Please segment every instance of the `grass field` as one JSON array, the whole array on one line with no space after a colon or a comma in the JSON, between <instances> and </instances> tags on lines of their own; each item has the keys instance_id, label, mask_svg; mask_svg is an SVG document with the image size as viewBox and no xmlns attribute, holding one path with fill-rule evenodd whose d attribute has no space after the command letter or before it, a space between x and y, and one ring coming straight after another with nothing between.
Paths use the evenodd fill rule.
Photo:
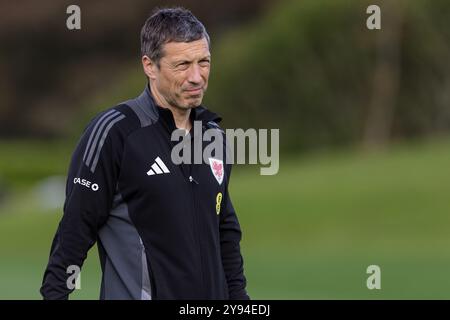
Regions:
<instances>
[{"instance_id":1,"label":"grass field","mask_svg":"<svg viewBox=\"0 0 450 320\"><path fill-rule=\"evenodd\" d=\"M450 299L450 140L396 146L386 152L371 154L354 151L325 153L306 156L281 156L279 174L275 176L260 176L257 167L235 168L231 183L231 194L244 232L242 245L249 293L253 299ZM49 174L64 174L69 158L70 147L35 147L24 152L21 145L0 143L2 151L0 162L0 175L13 190L0 205L0 299L40 299L39 289L52 238L61 214L59 210L41 210L29 185ZM72 295L72 299L97 299L100 279L97 251L93 248L83 269L81 279L82 288ZM366 268L373 263L381 267L381 290L368 290L366 286Z\"/></svg>"}]
</instances>

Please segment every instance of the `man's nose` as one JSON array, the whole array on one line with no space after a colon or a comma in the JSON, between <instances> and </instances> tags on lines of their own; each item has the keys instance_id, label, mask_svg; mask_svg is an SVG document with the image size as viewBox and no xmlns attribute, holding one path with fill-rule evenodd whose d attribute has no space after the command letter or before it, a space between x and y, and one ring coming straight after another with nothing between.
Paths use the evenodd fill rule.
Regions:
<instances>
[{"instance_id":1,"label":"man's nose","mask_svg":"<svg viewBox=\"0 0 450 320\"><path fill-rule=\"evenodd\" d=\"M189 70L188 76L187 80L191 83L194 84L198 84L202 82L202 78L200 66L196 65L197 64L192 64L190 69Z\"/></svg>"}]
</instances>

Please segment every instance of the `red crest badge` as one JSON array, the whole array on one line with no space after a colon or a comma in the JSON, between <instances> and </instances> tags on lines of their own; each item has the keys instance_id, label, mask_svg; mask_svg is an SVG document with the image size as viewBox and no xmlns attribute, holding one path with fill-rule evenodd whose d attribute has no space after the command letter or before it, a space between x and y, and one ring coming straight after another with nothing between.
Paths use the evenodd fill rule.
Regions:
<instances>
[{"instance_id":1,"label":"red crest badge","mask_svg":"<svg viewBox=\"0 0 450 320\"><path fill-rule=\"evenodd\" d=\"M209 159L211 170L214 176L220 185L222 183L224 175L224 170L223 161L221 160L216 159L212 158L209 158Z\"/></svg>"}]
</instances>

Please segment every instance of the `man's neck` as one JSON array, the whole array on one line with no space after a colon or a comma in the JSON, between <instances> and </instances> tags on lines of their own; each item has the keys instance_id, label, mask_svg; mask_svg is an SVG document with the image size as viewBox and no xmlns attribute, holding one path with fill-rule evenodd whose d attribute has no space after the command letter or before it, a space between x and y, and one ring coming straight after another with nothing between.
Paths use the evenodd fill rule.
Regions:
<instances>
[{"instance_id":1,"label":"man's neck","mask_svg":"<svg viewBox=\"0 0 450 320\"><path fill-rule=\"evenodd\" d=\"M192 126L190 116L191 109L184 109L175 107L169 104L163 96L159 94L159 93L150 82L149 87L156 104L163 108L169 109L172 113L176 127L180 129L185 129L188 133Z\"/></svg>"}]
</instances>

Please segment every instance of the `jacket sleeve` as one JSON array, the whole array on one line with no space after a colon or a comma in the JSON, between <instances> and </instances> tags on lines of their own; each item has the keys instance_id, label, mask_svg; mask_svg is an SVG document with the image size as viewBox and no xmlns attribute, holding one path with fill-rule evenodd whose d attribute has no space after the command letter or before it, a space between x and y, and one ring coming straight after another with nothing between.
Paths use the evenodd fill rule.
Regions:
<instances>
[{"instance_id":1,"label":"jacket sleeve","mask_svg":"<svg viewBox=\"0 0 450 320\"><path fill-rule=\"evenodd\" d=\"M240 225L231 200L228 190L228 182L231 172L231 165L228 165L227 181L222 212L222 217L220 223L220 238L222 262L224 269L228 286L229 294L229 298L232 300L248 300L250 299L246 291L246 279L244 275L243 260L240 249L240 243L242 236Z\"/></svg>"},{"instance_id":2,"label":"jacket sleeve","mask_svg":"<svg viewBox=\"0 0 450 320\"><path fill-rule=\"evenodd\" d=\"M89 250L96 242L98 229L105 223L111 208L119 172L121 155L121 136L116 124L126 116L111 108L110 111L102 113L88 125L73 154L68 173L63 217L60 222L53 240L48 264L44 273L43 282L40 291L44 299L68 299L68 295L74 290L67 283L73 272L68 270L69 266L75 266L81 268Z\"/></svg>"}]
</instances>

